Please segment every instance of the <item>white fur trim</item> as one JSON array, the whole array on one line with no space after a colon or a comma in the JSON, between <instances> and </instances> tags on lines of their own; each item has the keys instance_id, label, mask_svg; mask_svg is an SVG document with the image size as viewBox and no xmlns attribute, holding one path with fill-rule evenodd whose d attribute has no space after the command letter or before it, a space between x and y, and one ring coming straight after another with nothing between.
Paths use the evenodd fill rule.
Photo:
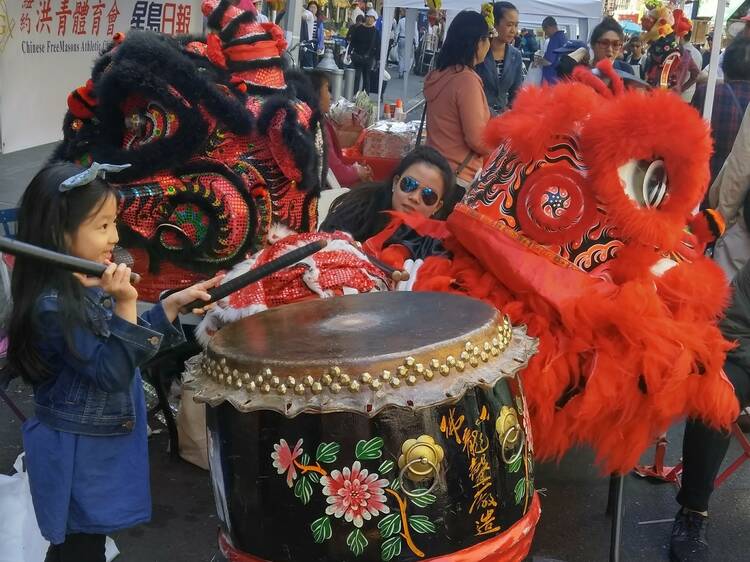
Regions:
<instances>
[{"instance_id":1,"label":"white fur trim","mask_svg":"<svg viewBox=\"0 0 750 562\"><path fill-rule=\"evenodd\" d=\"M296 234L293 230L286 226L279 223L275 223L270 226L267 237L267 243L271 245L276 243L283 239Z\"/></svg>"}]
</instances>

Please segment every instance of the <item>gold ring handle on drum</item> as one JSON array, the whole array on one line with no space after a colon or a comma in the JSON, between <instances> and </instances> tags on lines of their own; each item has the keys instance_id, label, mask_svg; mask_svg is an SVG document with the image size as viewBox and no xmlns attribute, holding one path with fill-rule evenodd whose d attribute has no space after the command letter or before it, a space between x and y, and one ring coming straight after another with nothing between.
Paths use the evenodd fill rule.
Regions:
<instances>
[{"instance_id":1,"label":"gold ring handle on drum","mask_svg":"<svg viewBox=\"0 0 750 562\"><path fill-rule=\"evenodd\" d=\"M437 484L438 466L432 461L425 457L421 457L408 461L400 471L398 478L400 486L403 492L411 498L419 498L428 495L433 491ZM433 473L433 480L431 485L426 489L421 489L417 492L411 491L405 486L404 477L408 469L413 473L418 474L424 474L426 477ZM412 466L418 463L427 466L429 466L429 471L422 473L413 470Z\"/></svg>"},{"instance_id":2,"label":"gold ring handle on drum","mask_svg":"<svg viewBox=\"0 0 750 562\"><path fill-rule=\"evenodd\" d=\"M523 431L517 425L513 425L506 430L501 440L501 452L502 460L507 464L512 464L520 458L524 449ZM517 440L521 444L512 457L508 458L506 451L508 448L509 441L512 442Z\"/></svg>"}]
</instances>

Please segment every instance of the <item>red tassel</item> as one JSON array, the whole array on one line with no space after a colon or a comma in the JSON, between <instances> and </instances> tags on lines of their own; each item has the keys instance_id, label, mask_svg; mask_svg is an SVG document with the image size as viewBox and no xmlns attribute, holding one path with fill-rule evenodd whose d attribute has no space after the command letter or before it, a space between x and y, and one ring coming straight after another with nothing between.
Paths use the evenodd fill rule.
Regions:
<instances>
[{"instance_id":1,"label":"red tassel","mask_svg":"<svg viewBox=\"0 0 750 562\"><path fill-rule=\"evenodd\" d=\"M217 66L223 69L227 69L226 58L223 51L221 40L217 34L213 33L209 33L207 37L207 55L210 61Z\"/></svg>"},{"instance_id":2,"label":"red tassel","mask_svg":"<svg viewBox=\"0 0 750 562\"><path fill-rule=\"evenodd\" d=\"M93 82L89 79L85 85L78 88L69 95L67 99L67 104L70 112L76 117L80 119L90 119L94 114L94 109L97 103L93 88Z\"/></svg>"},{"instance_id":3,"label":"red tassel","mask_svg":"<svg viewBox=\"0 0 750 562\"><path fill-rule=\"evenodd\" d=\"M272 38L276 43L279 53L283 53L287 48L288 44L280 27L272 23L268 22L266 23L262 23L261 25L266 32L270 34Z\"/></svg>"}]
</instances>

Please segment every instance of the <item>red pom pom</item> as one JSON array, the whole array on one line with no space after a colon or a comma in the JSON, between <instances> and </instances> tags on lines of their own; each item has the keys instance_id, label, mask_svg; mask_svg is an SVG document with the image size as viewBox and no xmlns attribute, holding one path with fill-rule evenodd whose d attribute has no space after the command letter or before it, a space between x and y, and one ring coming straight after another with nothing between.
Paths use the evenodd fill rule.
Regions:
<instances>
[{"instance_id":1,"label":"red pom pom","mask_svg":"<svg viewBox=\"0 0 750 562\"><path fill-rule=\"evenodd\" d=\"M94 114L94 109L97 103L93 88L93 82L89 79L85 85L78 88L68 96L67 103L69 110L74 116L80 119L90 119Z\"/></svg>"}]
</instances>

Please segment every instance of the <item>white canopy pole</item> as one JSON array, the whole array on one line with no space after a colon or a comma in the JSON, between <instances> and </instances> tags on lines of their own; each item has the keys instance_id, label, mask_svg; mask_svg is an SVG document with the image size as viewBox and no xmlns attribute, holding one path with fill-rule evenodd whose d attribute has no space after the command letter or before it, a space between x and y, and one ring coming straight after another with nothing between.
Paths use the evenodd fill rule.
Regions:
<instances>
[{"instance_id":1,"label":"white canopy pole","mask_svg":"<svg viewBox=\"0 0 750 562\"><path fill-rule=\"evenodd\" d=\"M406 12L405 37L405 55L407 60L406 69L404 76L402 100L405 105L407 101L407 90L410 71L414 58L414 44L418 10L410 7Z\"/></svg>"},{"instance_id":2,"label":"white canopy pole","mask_svg":"<svg viewBox=\"0 0 750 562\"><path fill-rule=\"evenodd\" d=\"M709 71L703 113L704 119L710 123L712 115L713 105L717 80L720 54L724 24L724 17L726 4L723 0L717 2L717 9L715 17L714 32L710 59L709 64Z\"/></svg>"},{"instance_id":3,"label":"white canopy pole","mask_svg":"<svg viewBox=\"0 0 750 562\"><path fill-rule=\"evenodd\" d=\"M284 28L286 39L289 47L293 47L299 43L301 32L302 12L304 8L302 0L288 0L286 7L286 20ZM296 48L289 53L293 59L297 64L301 64L300 55L301 48Z\"/></svg>"},{"instance_id":4,"label":"white canopy pole","mask_svg":"<svg viewBox=\"0 0 750 562\"><path fill-rule=\"evenodd\" d=\"M394 8L389 8L384 5L382 15L381 41L378 79L377 118L380 119L382 115L383 79L387 63L388 48L390 37L390 32L394 17Z\"/></svg>"}]
</instances>

